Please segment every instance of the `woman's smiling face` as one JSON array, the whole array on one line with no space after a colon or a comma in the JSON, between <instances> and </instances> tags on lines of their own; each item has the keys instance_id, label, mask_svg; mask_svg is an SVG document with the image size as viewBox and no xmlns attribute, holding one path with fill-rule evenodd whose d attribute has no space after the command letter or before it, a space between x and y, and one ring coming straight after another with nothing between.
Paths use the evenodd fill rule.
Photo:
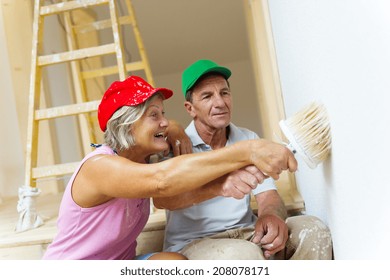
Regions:
<instances>
[{"instance_id":1,"label":"woman's smiling face","mask_svg":"<svg viewBox=\"0 0 390 280\"><path fill-rule=\"evenodd\" d=\"M135 141L135 145L133 148L137 150L146 156L158 153L168 149L170 147L166 141L166 130L168 126L169 122L164 115L163 98L158 94L152 97L152 99L141 118L136 122L134 123L130 133L132 133L134 137Z\"/></svg>"}]
</instances>

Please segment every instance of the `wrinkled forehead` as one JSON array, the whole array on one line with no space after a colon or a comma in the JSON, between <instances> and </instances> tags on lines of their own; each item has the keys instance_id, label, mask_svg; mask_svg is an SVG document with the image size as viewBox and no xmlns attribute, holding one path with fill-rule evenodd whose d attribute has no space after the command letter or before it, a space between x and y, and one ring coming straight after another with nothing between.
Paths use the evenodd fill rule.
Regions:
<instances>
[{"instance_id":1,"label":"wrinkled forehead","mask_svg":"<svg viewBox=\"0 0 390 280\"><path fill-rule=\"evenodd\" d=\"M200 92L201 92L208 89L212 90L219 89L229 89L229 85L227 81L224 76L215 73L211 73L200 78L195 85L193 89L193 93Z\"/></svg>"},{"instance_id":2,"label":"wrinkled forehead","mask_svg":"<svg viewBox=\"0 0 390 280\"><path fill-rule=\"evenodd\" d=\"M151 97L147 102L146 105L147 105L146 109L148 109L152 107L156 108L160 108L163 109L164 107L164 100L165 100L164 96L160 93L157 93Z\"/></svg>"}]
</instances>

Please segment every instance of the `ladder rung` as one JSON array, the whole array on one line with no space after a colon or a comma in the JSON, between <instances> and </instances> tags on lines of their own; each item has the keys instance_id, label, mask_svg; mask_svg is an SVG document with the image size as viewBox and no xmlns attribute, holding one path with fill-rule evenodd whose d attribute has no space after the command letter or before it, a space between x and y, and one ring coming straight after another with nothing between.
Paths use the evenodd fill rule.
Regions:
<instances>
[{"instance_id":1,"label":"ladder rung","mask_svg":"<svg viewBox=\"0 0 390 280\"><path fill-rule=\"evenodd\" d=\"M35 113L35 120L43 120L61 117L80 114L85 113L96 111L100 102L101 101L92 101L88 102L76 104L63 106L54 107L45 109L36 110Z\"/></svg>"},{"instance_id":2,"label":"ladder rung","mask_svg":"<svg viewBox=\"0 0 390 280\"><path fill-rule=\"evenodd\" d=\"M104 20L86 24L73 26L73 30L74 29L76 33L84 33L111 28L112 28L112 21L109 19L105 20ZM131 20L130 16L119 17L119 24L122 25L128 25L132 24L132 20Z\"/></svg>"},{"instance_id":3,"label":"ladder rung","mask_svg":"<svg viewBox=\"0 0 390 280\"><path fill-rule=\"evenodd\" d=\"M100 46L93 47L76 50L65 52L49 55L39 56L38 61L38 66L45 66L55 64L87 58L95 56L107 55L108 54L115 53L115 45L114 43L108 44Z\"/></svg>"},{"instance_id":4,"label":"ladder rung","mask_svg":"<svg viewBox=\"0 0 390 280\"><path fill-rule=\"evenodd\" d=\"M81 162L71 162L73 163L68 163L39 167L33 168L32 173L32 178L36 179L41 178L52 177L64 175L73 173L76 169L80 163Z\"/></svg>"},{"instance_id":5,"label":"ladder rung","mask_svg":"<svg viewBox=\"0 0 390 280\"><path fill-rule=\"evenodd\" d=\"M81 73L83 79L89 79L99 77L106 76L118 73L118 67L114 66L110 67L106 67L91 71L85 71ZM146 68L144 62L140 61L136 62L128 63L126 65L126 70L127 72L134 71L142 70Z\"/></svg>"},{"instance_id":6,"label":"ladder rung","mask_svg":"<svg viewBox=\"0 0 390 280\"><path fill-rule=\"evenodd\" d=\"M87 7L100 5L108 3L109 0L77 0L79 1L75 1L63 2L55 4L43 6L40 9L40 15L42 16L46 16L73 10L81 8L85 8Z\"/></svg>"}]
</instances>

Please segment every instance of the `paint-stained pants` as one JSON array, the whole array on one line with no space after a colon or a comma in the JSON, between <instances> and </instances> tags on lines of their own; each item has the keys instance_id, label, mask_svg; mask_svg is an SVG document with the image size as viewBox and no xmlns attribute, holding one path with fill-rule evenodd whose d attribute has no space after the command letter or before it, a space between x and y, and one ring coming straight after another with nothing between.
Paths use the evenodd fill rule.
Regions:
<instances>
[{"instance_id":1,"label":"paint-stained pants","mask_svg":"<svg viewBox=\"0 0 390 280\"><path fill-rule=\"evenodd\" d=\"M298 216L289 217L286 221L289 231L289 237L285 249L276 254L272 259L297 260L332 260L332 243L330 231L326 225L320 220L314 216L302 215ZM183 248L180 252L191 260L224 259L240 260L241 259L251 260L258 259L264 259L263 253L260 247L249 241L253 237L254 231L254 227L233 229L202 239L194 241Z\"/></svg>"}]
</instances>

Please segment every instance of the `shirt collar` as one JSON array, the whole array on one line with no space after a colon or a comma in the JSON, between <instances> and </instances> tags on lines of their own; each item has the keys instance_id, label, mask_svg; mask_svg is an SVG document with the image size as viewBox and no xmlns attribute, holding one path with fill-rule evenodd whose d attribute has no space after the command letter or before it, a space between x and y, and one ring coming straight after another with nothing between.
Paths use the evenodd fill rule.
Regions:
<instances>
[{"instance_id":1,"label":"shirt collar","mask_svg":"<svg viewBox=\"0 0 390 280\"><path fill-rule=\"evenodd\" d=\"M195 126L194 121L190 121L192 122L189 124L185 130L186 134L187 134L191 141L193 146L204 145L206 144L199 135L197 131ZM238 135L239 130L234 124L230 123L229 125L230 129L229 133L228 142L234 143L234 142L238 141L236 138Z\"/></svg>"},{"instance_id":2,"label":"shirt collar","mask_svg":"<svg viewBox=\"0 0 390 280\"><path fill-rule=\"evenodd\" d=\"M197 146L200 145L205 144L205 143L199 135L197 131L195 126L194 121L191 121L191 122L187 127L185 130L186 134L187 134L191 141L193 146Z\"/></svg>"}]
</instances>

